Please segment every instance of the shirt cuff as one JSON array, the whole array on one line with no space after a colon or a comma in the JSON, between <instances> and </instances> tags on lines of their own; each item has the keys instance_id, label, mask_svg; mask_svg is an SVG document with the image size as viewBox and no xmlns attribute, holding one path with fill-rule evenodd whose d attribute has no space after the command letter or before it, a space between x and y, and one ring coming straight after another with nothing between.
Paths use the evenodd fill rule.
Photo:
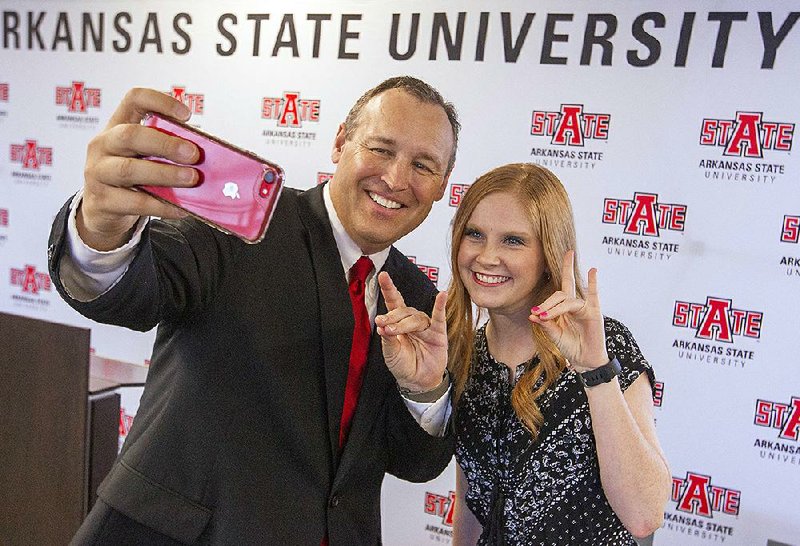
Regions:
<instances>
[{"instance_id":1,"label":"shirt cuff","mask_svg":"<svg viewBox=\"0 0 800 546\"><path fill-rule=\"evenodd\" d=\"M79 236L76 223L76 214L82 198L82 189L74 197L71 203L67 226L67 249L61 261L59 272L61 282L70 296L79 301L85 302L90 301L103 294L115 285L127 270L134 258L144 229L149 219L145 216L139 220L130 240L125 245L110 251L98 251L85 244Z\"/></svg>"},{"instance_id":2,"label":"shirt cuff","mask_svg":"<svg viewBox=\"0 0 800 546\"><path fill-rule=\"evenodd\" d=\"M433 402L416 402L405 397L402 397L411 414L421 427L429 434L436 437L443 437L446 431L448 422L452 409L450 399L450 395L452 388L452 383L442 396L437 400Z\"/></svg>"}]
</instances>

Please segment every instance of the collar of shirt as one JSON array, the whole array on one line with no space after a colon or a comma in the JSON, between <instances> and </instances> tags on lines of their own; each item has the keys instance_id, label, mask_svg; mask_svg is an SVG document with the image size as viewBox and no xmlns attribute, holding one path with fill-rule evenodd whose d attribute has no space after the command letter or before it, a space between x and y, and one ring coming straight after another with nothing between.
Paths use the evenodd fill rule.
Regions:
<instances>
[{"instance_id":1,"label":"collar of shirt","mask_svg":"<svg viewBox=\"0 0 800 546\"><path fill-rule=\"evenodd\" d=\"M331 199L329 183L326 183L323 189L323 198L341 260L343 271L346 277L350 269L363 254L358 246L347 233L336 212ZM377 313L377 305L379 289L377 281L377 274L383 267L388 257L390 251L390 247L369 256L374 265L374 271L367 277L365 295L365 304L369 313L372 324Z\"/></svg>"}]
</instances>

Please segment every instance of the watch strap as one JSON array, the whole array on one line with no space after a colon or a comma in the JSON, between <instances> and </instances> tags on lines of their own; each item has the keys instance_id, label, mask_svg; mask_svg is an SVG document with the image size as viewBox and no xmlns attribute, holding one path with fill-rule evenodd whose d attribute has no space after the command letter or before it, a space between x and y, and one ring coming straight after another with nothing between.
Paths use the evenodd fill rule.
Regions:
<instances>
[{"instance_id":1,"label":"watch strap","mask_svg":"<svg viewBox=\"0 0 800 546\"><path fill-rule=\"evenodd\" d=\"M402 396L414 402L423 403L431 403L440 399L447 391L450 385L450 376L448 370L445 368L440 384L429 391L417 392L404 387L397 386L398 390Z\"/></svg>"},{"instance_id":2,"label":"watch strap","mask_svg":"<svg viewBox=\"0 0 800 546\"><path fill-rule=\"evenodd\" d=\"M610 382L615 377L621 373L621 365L615 356L610 355L610 361L606 364L585 372L580 373L576 373L578 380L584 388L591 387L604 383Z\"/></svg>"}]
</instances>

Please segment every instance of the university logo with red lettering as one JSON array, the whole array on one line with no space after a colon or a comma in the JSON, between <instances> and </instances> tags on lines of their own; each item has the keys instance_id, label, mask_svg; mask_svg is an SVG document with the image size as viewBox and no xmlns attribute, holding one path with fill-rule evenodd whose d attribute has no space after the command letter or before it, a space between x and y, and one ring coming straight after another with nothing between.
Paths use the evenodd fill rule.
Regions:
<instances>
[{"instance_id":1,"label":"university logo with red lettering","mask_svg":"<svg viewBox=\"0 0 800 546\"><path fill-rule=\"evenodd\" d=\"M725 119L705 118L702 122L700 137L700 144L706 146L719 147L723 149L723 155L728 156L748 158L763 158L765 149L783 152L791 152L795 123L769 121L763 120L763 112L750 112L738 111L733 119Z\"/></svg>"},{"instance_id":2,"label":"university logo with red lettering","mask_svg":"<svg viewBox=\"0 0 800 546\"><path fill-rule=\"evenodd\" d=\"M680 252L680 242L674 238L670 240L661 240L667 232L684 233L688 207L684 204L661 202L657 193L635 192L632 199L604 198L601 222L606 225L622 226L621 233L611 234L603 233L602 243L606 248L609 255L640 260L660 261L669 260Z\"/></svg>"},{"instance_id":3,"label":"university logo with red lettering","mask_svg":"<svg viewBox=\"0 0 800 546\"><path fill-rule=\"evenodd\" d=\"M73 81L71 85L67 87L56 87L55 96L56 105L66 105L69 112L74 113L86 113L88 108L99 108L101 104L101 90L98 88L87 88L84 82Z\"/></svg>"},{"instance_id":4,"label":"university logo with red lettering","mask_svg":"<svg viewBox=\"0 0 800 546\"><path fill-rule=\"evenodd\" d=\"M547 111L533 110L532 115L530 134L534 136L540 136L551 137L550 144L565 146L576 146L581 147L585 145L586 140L608 140L611 114L584 112L584 105L578 104L562 104L559 111Z\"/></svg>"},{"instance_id":5,"label":"university logo with red lettering","mask_svg":"<svg viewBox=\"0 0 800 546\"><path fill-rule=\"evenodd\" d=\"M8 102L9 100L9 90L10 88L8 83L0 83L0 102Z\"/></svg>"},{"instance_id":6,"label":"university logo with red lettering","mask_svg":"<svg viewBox=\"0 0 800 546\"><path fill-rule=\"evenodd\" d=\"M794 215L784 215L782 229L780 238L781 242L792 243L797 243L800 239L800 216Z\"/></svg>"},{"instance_id":7,"label":"university logo with red lettering","mask_svg":"<svg viewBox=\"0 0 800 546\"><path fill-rule=\"evenodd\" d=\"M9 228L9 210L5 208L0 208L0 228ZM4 244L7 240L8 236L6 233L7 229L3 229L0 233L0 245Z\"/></svg>"},{"instance_id":8,"label":"university logo with red lettering","mask_svg":"<svg viewBox=\"0 0 800 546\"><path fill-rule=\"evenodd\" d=\"M134 417L125 413L125 409L120 406L120 411L119 428L118 430L119 436L125 437L128 434L133 423Z\"/></svg>"},{"instance_id":9,"label":"university logo with red lettering","mask_svg":"<svg viewBox=\"0 0 800 546\"><path fill-rule=\"evenodd\" d=\"M784 215L780 235L780 241L783 243L797 244L800 240L800 216L796 215ZM800 256L783 255L780 259L779 263L784 269L786 276L800 278Z\"/></svg>"},{"instance_id":10,"label":"university logo with red lettering","mask_svg":"<svg viewBox=\"0 0 800 546\"><path fill-rule=\"evenodd\" d=\"M264 119L272 119L277 120L278 127L298 128L302 127L303 122L319 122L320 108L321 101L318 99L304 99L299 92L291 91L285 91L281 97L264 97L262 101L261 117Z\"/></svg>"},{"instance_id":11,"label":"university logo with red lettering","mask_svg":"<svg viewBox=\"0 0 800 546\"><path fill-rule=\"evenodd\" d=\"M757 399L755 410L754 425L778 430L778 438L797 442L800 436L800 397L792 396L790 402L777 402L764 399Z\"/></svg>"},{"instance_id":12,"label":"university logo with red lettering","mask_svg":"<svg viewBox=\"0 0 800 546\"><path fill-rule=\"evenodd\" d=\"M741 491L713 484L710 476L688 471L685 478L672 476L671 501L676 503L676 510L713 519L714 512L720 512L727 515L738 516L740 508Z\"/></svg>"},{"instance_id":13,"label":"university logo with red lettering","mask_svg":"<svg viewBox=\"0 0 800 546\"><path fill-rule=\"evenodd\" d=\"M424 512L427 514L440 517L444 526L453 527L453 520L455 504L455 491L449 491L448 495L444 496L436 493L426 492L425 497Z\"/></svg>"},{"instance_id":14,"label":"university logo with red lettering","mask_svg":"<svg viewBox=\"0 0 800 546\"><path fill-rule=\"evenodd\" d=\"M13 286L19 286L23 292L35 295L42 291L51 291L52 288L50 276L45 273L37 272L36 267L32 265L27 265L22 269L10 268L10 284Z\"/></svg>"},{"instance_id":15,"label":"university logo with red lettering","mask_svg":"<svg viewBox=\"0 0 800 546\"><path fill-rule=\"evenodd\" d=\"M458 184L454 183L450 185L450 190L448 203L450 207L459 207L461 199L466 192L470 186L470 184Z\"/></svg>"},{"instance_id":16,"label":"university logo with red lettering","mask_svg":"<svg viewBox=\"0 0 800 546\"><path fill-rule=\"evenodd\" d=\"M662 203L658 201L658 194L639 192L635 192L632 200L613 198L605 198L604 203L602 222L606 224L619 224L624 226L623 233L631 235L640 235L658 237L661 230L684 231L687 206L682 204Z\"/></svg>"},{"instance_id":17,"label":"university logo with red lettering","mask_svg":"<svg viewBox=\"0 0 800 546\"><path fill-rule=\"evenodd\" d=\"M763 312L733 308L732 299L713 297L709 296L704 304L684 301L676 301L673 312L672 325L676 327L687 328L695 330L695 338L732 343L734 336L740 336L756 339L760 338L763 318Z\"/></svg>"},{"instance_id":18,"label":"university logo with red lettering","mask_svg":"<svg viewBox=\"0 0 800 546\"><path fill-rule=\"evenodd\" d=\"M201 115L204 113L204 100L205 94L201 93L187 92L186 87L178 85L173 85L169 94L175 99L180 101L189 108L192 114Z\"/></svg>"},{"instance_id":19,"label":"university logo with red lettering","mask_svg":"<svg viewBox=\"0 0 800 546\"><path fill-rule=\"evenodd\" d=\"M415 256L407 256L408 260L417 265L418 269L424 273L434 285L438 285L439 268L434 266L424 265L417 262Z\"/></svg>"},{"instance_id":20,"label":"university logo with red lettering","mask_svg":"<svg viewBox=\"0 0 800 546\"><path fill-rule=\"evenodd\" d=\"M35 170L39 170L41 166L52 166L52 161L53 151L52 147L44 147L38 146L36 140L26 139L24 144L10 144L10 161L13 163L20 163L23 169Z\"/></svg>"},{"instance_id":21,"label":"university logo with red lettering","mask_svg":"<svg viewBox=\"0 0 800 546\"><path fill-rule=\"evenodd\" d=\"M656 407L661 407L663 403L664 382L660 381L655 381L653 385L653 405Z\"/></svg>"}]
</instances>

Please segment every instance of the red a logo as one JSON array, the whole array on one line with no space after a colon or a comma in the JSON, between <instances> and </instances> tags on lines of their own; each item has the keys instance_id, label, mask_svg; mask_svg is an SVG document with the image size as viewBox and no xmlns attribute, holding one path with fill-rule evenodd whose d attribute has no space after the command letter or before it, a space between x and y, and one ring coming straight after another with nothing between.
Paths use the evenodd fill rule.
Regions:
<instances>
[{"instance_id":1,"label":"red a logo","mask_svg":"<svg viewBox=\"0 0 800 546\"><path fill-rule=\"evenodd\" d=\"M685 479L672 476L672 484L671 499L677 502L677 510L695 514L709 518L713 517L712 512L720 511L725 514L736 516L739 514L741 497L741 491L717 485L712 485L710 476L699 474L692 472L687 472Z\"/></svg>"},{"instance_id":2,"label":"red a logo","mask_svg":"<svg viewBox=\"0 0 800 546\"><path fill-rule=\"evenodd\" d=\"M36 141L32 141L28 140L25 144L25 150L23 160L22 162L23 168L34 169L39 169L39 162L37 150Z\"/></svg>"},{"instance_id":3,"label":"red a logo","mask_svg":"<svg viewBox=\"0 0 800 546\"><path fill-rule=\"evenodd\" d=\"M120 407L119 431L119 436L124 437L128 434L133 423L134 417L125 413L125 408Z\"/></svg>"},{"instance_id":4,"label":"red a logo","mask_svg":"<svg viewBox=\"0 0 800 546\"><path fill-rule=\"evenodd\" d=\"M759 158L763 156L759 130L762 114L760 113L737 112L736 121L733 134L725 150L725 155L741 156L755 158Z\"/></svg>"},{"instance_id":5,"label":"red a logo","mask_svg":"<svg viewBox=\"0 0 800 546\"><path fill-rule=\"evenodd\" d=\"M424 509L425 513L436 516L440 516L444 525L452 527L454 514L455 502L455 491L450 491L447 497L435 493L427 492L425 496L425 504Z\"/></svg>"},{"instance_id":6,"label":"red a logo","mask_svg":"<svg viewBox=\"0 0 800 546\"><path fill-rule=\"evenodd\" d=\"M697 337L704 339L714 339L727 342L732 342L732 336L728 313L731 307L732 301L719 298L707 297L707 310L703 319L697 332Z\"/></svg>"},{"instance_id":7,"label":"red a logo","mask_svg":"<svg viewBox=\"0 0 800 546\"><path fill-rule=\"evenodd\" d=\"M624 232L630 234L637 234L654 236L658 236L658 229L656 217L656 206L657 194L634 193L634 208L629 221L626 226Z\"/></svg>"},{"instance_id":8,"label":"red a logo","mask_svg":"<svg viewBox=\"0 0 800 546\"><path fill-rule=\"evenodd\" d=\"M713 297L707 297L705 304L680 301L675 302L672 324L675 326L695 329L695 336L702 339L716 340L732 343L734 335L757 339L760 338L763 318L763 312L732 308L732 300Z\"/></svg>"},{"instance_id":9,"label":"red a logo","mask_svg":"<svg viewBox=\"0 0 800 546\"><path fill-rule=\"evenodd\" d=\"M10 145L10 157L11 161L21 163L24 169L38 170L43 165L52 165L52 147L39 147L36 140L27 139L23 145L15 144Z\"/></svg>"},{"instance_id":10,"label":"red a logo","mask_svg":"<svg viewBox=\"0 0 800 546\"><path fill-rule=\"evenodd\" d=\"M692 513L696 513L703 516L711 517L711 505L708 492L708 488L710 481L710 477L689 472L687 474L686 487L678 502L677 509L681 511Z\"/></svg>"},{"instance_id":11,"label":"red a logo","mask_svg":"<svg viewBox=\"0 0 800 546\"><path fill-rule=\"evenodd\" d=\"M446 511L443 517L443 523L448 526L453 527L454 512L456 500L455 497L455 491L450 491L448 496L449 500L448 506Z\"/></svg>"},{"instance_id":12,"label":"red a logo","mask_svg":"<svg viewBox=\"0 0 800 546\"><path fill-rule=\"evenodd\" d=\"M69 111L74 112L86 112L86 105L84 93L84 82L72 82L72 91L71 100L68 107Z\"/></svg>"},{"instance_id":13,"label":"red a logo","mask_svg":"<svg viewBox=\"0 0 800 546\"><path fill-rule=\"evenodd\" d=\"M800 433L800 398L792 397L791 404L791 412L780 432L779 437L784 439L797 440Z\"/></svg>"},{"instance_id":14,"label":"red a logo","mask_svg":"<svg viewBox=\"0 0 800 546\"><path fill-rule=\"evenodd\" d=\"M534 110L531 119L530 134L536 136L552 136L551 143L559 145L583 146L586 139L599 139L606 140L608 136L611 114L584 112L583 105L567 104L562 104L559 112Z\"/></svg>"},{"instance_id":15,"label":"red a logo","mask_svg":"<svg viewBox=\"0 0 800 546\"><path fill-rule=\"evenodd\" d=\"M22 284L22 290L25 292L30 292L34 294L38 294L38 286L36 278L36 273L35 268L31 266L26 266L24 278Z\"/></svg>"},{"instance_id":16,"label":"red a logo","mask_svg":"<svg viewBox=\"0 0 800 546\"><path fill-rule=\"evenodd\" d=\"M188 93L185 86L177 86L173 85L171 89L171 96L188 107L193 114L198 114L202 115L204 110L204 94L194 93Z\"/></svg>"},{"instance_id":17,"label":"red a logo","mask_svg":"<svg viewBox=\"0 0 800 546\"><path fill-rule=\"evenodd\" d=\"M290 127L297 128L302 127L302 121L319 122L320 100L316 99L300 99L300 92L284 92L282 98L265 97L262 101L262 111L261 116L265 119L277 119L277 125L281 127Z\"/></svg>"},{"instance_id":18,"label":"red a logo","mask_svg":"<svg viewBox=\"0 0 800 546\"><path fill-rule=\"evenodd\" d=\"M26 265L24 269L11 269L11 284L20 286L23 292L28 292L34 294L38 294L40 290L51 290L51 282L49 276L44 273L37 273L35 266L30 265Z\"/></svg>"},{"instance_id":19,"label":"red a logo","mask_svg":"<svg viewBox=\"0 0 800 546\"><path fill-rule=\"evenodd\" d=\"M278 126L282 126L301 127L301 121L298 109L297 100L300 94L296 92L285 92L283 106L280 117L278 121Z\"/></svg>"},{"instance_id":20,"label":"red a logo","mask_svg":"<svg viewBox=\"0 0 800 546\"><path fill-rule=\"evenodd\" d=\"M584 142L581 126L581 117L583 105L562 105L561 110L562 116L560 122L557 127L553 140L553 144L567 144L575 146L583 146Z\"/></svg>"},{"instance_id":21,"label":"red a logo","mask_svg":"<svg viewBox=\"0 0 800 546\"><path fill-rule=\"evenodd\" d=\"M86 113L88 107L96 108L100 107L101 97L101 90L98 88L90 88L86 87L84 82L79 82L73 81L70 87L56 87L56 105L67 105L68 111L80 113Z\"/></svg>"}]
</instances>

